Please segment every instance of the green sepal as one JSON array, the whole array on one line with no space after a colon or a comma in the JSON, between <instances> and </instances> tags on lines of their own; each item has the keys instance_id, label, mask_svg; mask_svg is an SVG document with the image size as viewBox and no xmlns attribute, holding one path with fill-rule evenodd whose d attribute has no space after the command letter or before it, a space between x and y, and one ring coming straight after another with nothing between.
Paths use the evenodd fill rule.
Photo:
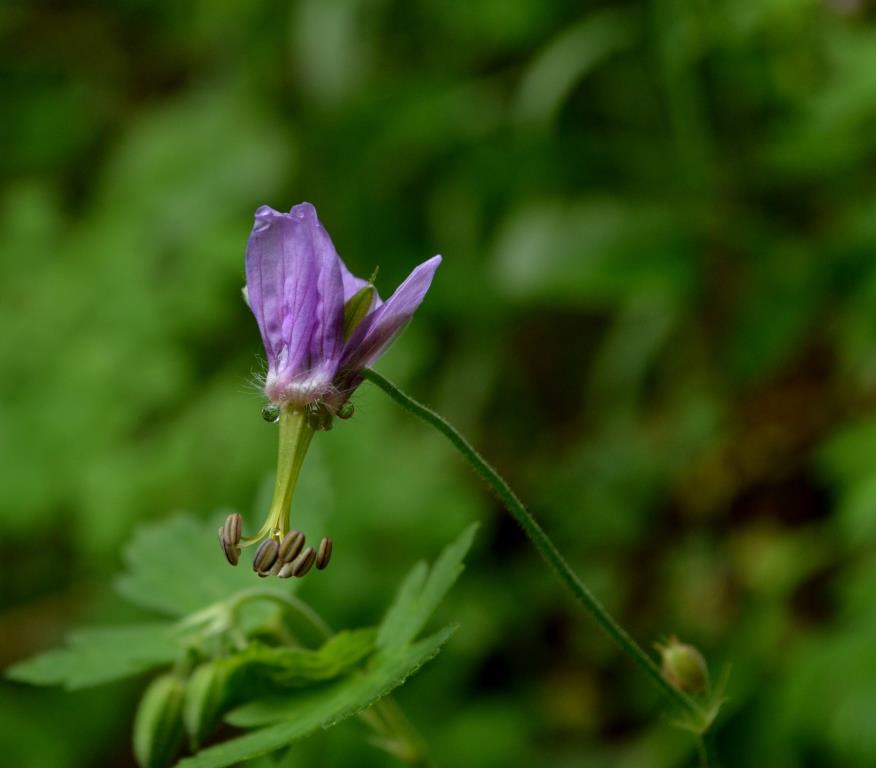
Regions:
<instances>
[{"instance_id":1,"label":"green sepal","mask_svg":"<svg viewBox=\"0 0 876 768\"><path fill-rule=\"evenodd\" d=\"M352 334L358 325L363 321L370 311L376 298L376 290L373 285L369 283L355 294L345 303L344 310L344 322L343 331L345 340L349 339Z\"/></svg>"}]
</instances>

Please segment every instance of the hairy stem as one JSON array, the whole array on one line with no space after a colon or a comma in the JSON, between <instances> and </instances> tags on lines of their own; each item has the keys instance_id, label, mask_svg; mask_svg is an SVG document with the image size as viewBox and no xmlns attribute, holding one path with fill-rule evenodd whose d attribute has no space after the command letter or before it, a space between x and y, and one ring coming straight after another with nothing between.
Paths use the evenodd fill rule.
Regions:
<instances>
[{"instance_id":1,"label":"hairy stem","mask_svg":"<svg viewBox=\"0 0 876 768\"><path fill-rule=\"evenodd\" d=\"M362 375L391 397L398 404L442 433L497 495L505 507L521 526L539 553L560 578L579 603L585 607L601 627L625 653L632 658L666 697L685 712L705 721L700 707L687 695L673 686L665 679L656 663L611 616L573 571L552 541L501 476L454 427L434 411L410 397L381 375L367 368Z\"/></svg>"}]
</instances>

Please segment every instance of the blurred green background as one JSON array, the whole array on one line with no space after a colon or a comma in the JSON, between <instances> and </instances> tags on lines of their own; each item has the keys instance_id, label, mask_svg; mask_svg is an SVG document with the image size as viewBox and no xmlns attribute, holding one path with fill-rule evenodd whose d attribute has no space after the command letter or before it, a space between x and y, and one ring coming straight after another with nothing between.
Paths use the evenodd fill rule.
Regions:
<instances>
[{"instance_id":1,"label":"blurred green background","mask_svg":"<svg viewBox=\"0 0 876 768\"><path fill-rule=\"evenodd\" d=\"M276 450L275 429L259 417L260 336L240 296L245 242L255 207L313 201L347 264L364 276L380 265L379 289L386 296L413 266L438 251L446 258L423 309L379 368L457 423L502 469L595 592L645 646L675 633L702 649L716 674L733 667L716 742L725 766L876 766L876 24L876 8L863 0L667 0L586 4L556 0L216 2L7 2L0 5L0 490L0 660L3 666L58 642L72 625L124 619L110 588L122 545L139 523L186 509L204 518L225 506L259 517ZM473 518L483 522L468 569L441 611L463 625L450 646L398 693L440 766L687 766L694 762L688 737L665 724L653 688L574 605L516 528L445 443L365 384L356 398L357 417L314 441L297 504L336 540L331 577L308 580L301 593L338 626L374 623L409 565L434 555ZM15 768L132 765L128 731L141 684L71 694L1 683L0 755ZM293 749L283 765L387 766L350 721Z\"/></svg>"}]
</instances>

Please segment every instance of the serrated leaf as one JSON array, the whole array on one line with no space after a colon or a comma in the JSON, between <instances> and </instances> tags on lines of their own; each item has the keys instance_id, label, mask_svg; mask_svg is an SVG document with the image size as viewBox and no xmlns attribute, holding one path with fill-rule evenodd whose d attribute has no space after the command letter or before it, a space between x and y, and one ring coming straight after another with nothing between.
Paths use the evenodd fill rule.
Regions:
<instances>
[{"instance_id":1,"label":"serrated leaf","mask_svg":"<svg viewBox=\"0 0 876 768\"><path fill-rule=\"evenodd\" d=\"M67 637L66 647L50 651L12 666L5 674L13 679L38 685L61 685L71 690L102 684L127 677L174 661L180 650L173 636L174 628L170 623L84 629L72 633Z\"/></svg>"},{"instance_id":2,"label":"serrated leaf","mask_svg":"<svg viewBox=\"0 0 876 768\"><path fill-rule=\"evenodd\" d=\"M127 571L119 577L116 586L121 595L138 606L174 616L183 616L193 613L242 589L254 586L257 578L245 564L235 567L230 567L220 552L216 534L216 525L207 525L188 515L180 515L140 529L126 548L123 557Z\"/></svg>"},{"instance_id":3,"label":"serrated leaf","mask_svg":"<svg viewBox=\"0 0 876 768\"><path fill-rule=\"evenodd\" d=\"M341 632L328 639L318 650L288 647L271 647L256 643L239 653L221 660L230 675L243 675L251 682L253 678L260 677L283 686L295 686L330 680L347 672L371 654L375 647L376 630L371 628Z\"/></svg>"},{"instance_id":4,"label":"serrated leaf","mask_svg":"<svg viewBox=\"0 0 876 768\"><path fill-rule=\"evenodd\" d=\"M331 637L317 650L271 647L255 642L239 653L212 661L199 667L190 679L186 695L186 724L190 735L196 743L206 736L224 712L236 705L263 696L274 694L279 690L316 684L331 680L347 673L371 654L375 648L376 628L368 628L352 631L342 631Z\"/></svg>"},{"instance_id":5,"label":"serrated leaf","mask_svg":"<svg viewBox=\"0 0 876 768\"><path fill-rule=\"evenodd\" d=\"M369 706L401 684L413 673L437 654L441 647L456 630L451 626L426 639L404 649L386 650L376 655L365 671L316 689L308 689L286 697L253 703L234 712L228 719L232 724L243 727L254 727L275 723L249 734L209 748L178 763L179 768L223 768L276 750L317 730L329 727Z\"/></svg>"},{"instance_id":6,"label":"serrated leaf","mask_svg":"<svg viewBox=\"0 0 876 768\"><path fill-rule=\"evenodd\" d=\"M478 526L476 523L467 527L457 539L447 546L426 576L427 569L424 563L416 564L402 584L380 627L377 644L382 648L397 648L408 644L420 633L440 602L455 582L464 568L463 560L469 549Z\"/></svg>"}]
</instances>

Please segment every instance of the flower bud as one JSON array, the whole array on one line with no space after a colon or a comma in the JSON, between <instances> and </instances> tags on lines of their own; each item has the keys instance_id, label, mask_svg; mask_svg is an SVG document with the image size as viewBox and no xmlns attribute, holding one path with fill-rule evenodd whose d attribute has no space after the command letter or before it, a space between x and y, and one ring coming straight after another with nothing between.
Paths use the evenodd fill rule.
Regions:
<instances>
[{"instance_id":1,"label":"flower bud","mask_svg":"<svg viewBox=\"0 0 876 768\"><path fill-rule=\"evenodd\" d=\"M197 748L205 737L209 735L218 724L221 717L227 689L227 671L218 661L209 661L197 667L186 683L182 713L183 721L193 747Z\"/></svg>"},{"instance_id":2,"label":"flower bud","mask_svg":"<svg viewBox=\"0 0 876 768\"><path fill-rule=\"evenodd\" d=\"M181 742L183 733L182 710L184 691L184 683L174 674L165 674L152 681L141 699L135 718L133 736L133 746L136 759L141 768L164 768L172 764Z\"/></svg>"},{"instance_id":3,"label":"flower bud","mask_svg":"<svg viewBox=\"0 0 876 768\"><path fill-rule=\"evenodd\" d=\"M699 694L706 693L709 688L709 678L707 665L702 655L694 646L681 642L675 637L671 637L666 645L658 646L662 660L661 670L664 677L676 688L690 694Z\"/></svg>"}]
</instances>

